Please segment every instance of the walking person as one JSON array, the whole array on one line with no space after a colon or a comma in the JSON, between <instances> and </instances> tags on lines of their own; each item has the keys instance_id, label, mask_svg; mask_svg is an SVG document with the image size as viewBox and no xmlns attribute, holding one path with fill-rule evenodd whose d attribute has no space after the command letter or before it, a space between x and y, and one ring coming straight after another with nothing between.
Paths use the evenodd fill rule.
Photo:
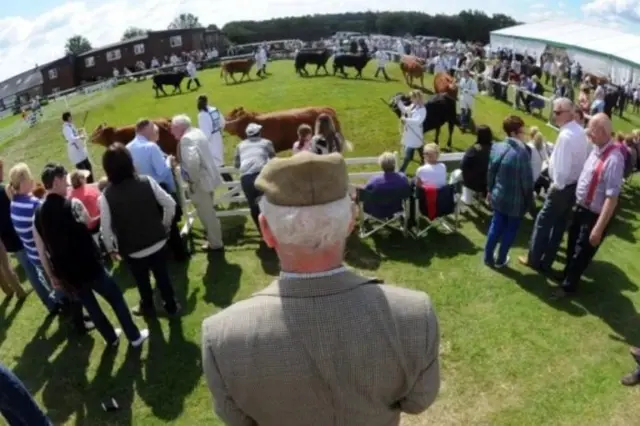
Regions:
<instances>
[{"instance_id":1,"label":"walking person","mask_svg":"<svg viewBox=\"0 0 640 426\"><path fill-rule=\"evenodd\" d=\"M615 215L619 195L623 184L624 164L623 154L616 146L611 136L612 132L612 124L610 118L604 113L598 113L590 119L587 131L588 136L594 147L588 157L580 174L576 188L576 198L575 211L571 225L568 232L567 253L567 262L563 272L560 288L555 293L555 297L563 297L573 294L577 291L582 276L594 257L606 236L610 222Z\"/></svg>"},{"instance_id":2,"label":"walking person","mask_svg":"<svg viewBox=\"0 0 640 426\"><path fill-rule=\"evenodd\" d=\"M87 179L87 183L93 183L94 179L92 165L89 158L85 142L86 135L78 131L73 123L73 119L70 112L64 112L62 116L63 123L62 132L67 142L67 151L70 162L78 169L88 170L91 174Z\"/></svg>"},{"instance_id":3,"label":"walking person","mask_svg":"<svg viewBox=\"0 0 640 426\"><path fill-rule=\"evenodd\" d=\"M506 266L509 261L508 253L515 240L521 221L533 202L533 176L530 161L530 155L524 142L526 131L524 123L520 117L512 115L507 117L503 123L503 129L507 136L506 142L493 144L491 152L488 173L488 202L493 210L493 214L484 251L484 262L487 266L499 268ZM499 243L500 247L496 254L496 248Z\"/></svg>"},{"instance_id":4,"label":"walking person","mask_svg":"<svg viewBox=\"0 0 640 426\"><path fill-rule=\"evenodd\" d=\"M154 316L156 312L150 278L152 273L164 304L164 308L169 315L176 315L180 309L175 299L167 265L166 244L176 204L173 198L153 179L136 173L130 152L121 143L114 143L104 152L102 164L110 183L100 199L101 229L107 251L117 258L123 257L136 282L140 296L140 302L133 310L134 315L143 316Z\"/></svg>"},{"instance_id":5,"label":"walking person","mask_svg":"<svg viewBox=\"0 0 640 426\"><path fill-rule=\"evenodd\" d=\"M147 176L155 180L163 189L169 193L176 202L176 211L171 224L168 244L175 260L184 262L189 256L185 242L180 234L179 223L182 217L182 209L178 201L177 190L170 158L165 158L157 142L159 138L159 131L158 126L148 119L140 119L136 124L136 137L126 145L131 155L137 174Z\"/></svg>"},{"instance_id":6,"label":"walking person","mask_svg":"<svg viewBox=\"0 0 640 426\"><path fill-rule=\"evenodd\" d=\"M553 102L553 114L556 120L556 124L560 126L560 131L549 160L549 175L551 183L542 208L536 218L527 256L518 257L518 261L522 264L546 273L550 272L563 237L569 222L575 202L577 182L586 160L591 150L585 131L574 119L574 106L568 98L559 98ZM537 155L537 151L531 155Z\"/></svg>"},{"instance_id":7,"label":"walking person","mask_svg":"<svg viewBox=\"0 0 640 426\"><path fill-rule=\"evenodd\" d=\"M387 75L385 67L388 60L388 56L383 50L377 49L374 55L377 61L377 69L375 73L374 78L378 78L378 77L381 72L387 82L391 79Z\"/></svg>"},{"instance_id":8,"label":"walking person","mask_svg":"<svg viewBox=\"0 0 640 426\"><path fill-rule=\"evenodd\" d=\"M402 139L402 144L404 148L404 160L398 172L405 173L416 152L420 156L420 151L424 143L423 123L427 116L427 112L424 105L423 94L418 90L414 90L410 93L411 105L406 106L398 99L397 106L403 114L401 120L404 125L404 129Z\"/></svg>"},{"instance_id":9,"label":"walking person","mask_svg":"<svg viewBox=\"0 0 640 426\"><path fill-rule=\"evenodd\" d=\"M198 78L197 77L197 68L195 63L193 59L191 58L190 58L186 66L186 71L188 75L189 78L187 84L187 90L191 90L191 86L195 81L196 86L196 90L200 88L201 87L201 83L200 83Z\"/></svg>"},{"instance_id":10,"label":"walking person","mask_svg":"<svg viewBox=\"0 0 640 426\"><path fill-rule=\"evenodd\" d=\"M52 426L53 424L37 404L31 394L21 380L9 369L4 365L0 363L0 412L7 422L9 426Z\"/></svg>"},{"instance_id":11,"label":"walking person","mask_svg":"<svg viewBox=\"0 0 640 426\"><path fill-rule=\"evenodd\" d=\"M472 124L472 114L474 98L478 92L478 88L475 79L471 77L469 69L465 68L462 73L462 77L459 84L461 116L460 119L461 123L461 127L467 131L471 131L472 129L471 122Z\"/></svg>"},{"instance_id":12,"label":"walking person","mask_svg":"<svg viewBox=\"0 0 640 426\"><path fill-rule=\"evenodd\" d=\"M34 236L42 264L56 287L63 287L66 293L77 299L87 311L94 324L108 345L116 345L123 330L132 347L138 347L146 340L149 334L147 329L140 331L134 323L121 291L102 263L100 251L88 227L92 219L80 200L73 198L67 198L67 172L63 166L56 164L48 164L43 170L41 178L47 193L45 200L36 210L34 221ZM95 293L101 295L113 309L123 329L115 329L106 317L96 298Z\"/></svg>"},{"instance_id":13,"label":"walking person","mask_svg":"<svg viewBox=\"0 0 640 426\"><path fill-rule=\"evenodd\" d=\"M171 127L171 133L179 142L176 152L178 157L173 160L176 167L179 163L182 177L189 186L190 197L206 233L207 241L202 248L206 250L220 251L224 249L221 226L215 211L214 195L216 190L222 183L222 179L215 161L207 147L209 142L207 136L199 129L193 128L190 118L186 115L178 115L172 118Z\"/></svg>"},{"instance_id":14,"label":"walking person","mask_svg":"<svg viewBox=\"0 0 640 426\"><path fill-rule=\"evenodd\" d=\"M258 231L260 231L259 220L260 210L258 204L258 198L263 194L255 188L255 181L260 172L270 159L276 156L272 141L262 138L261 133L262 126L255 123L250 123L246 129L247 139L244 140L237 146L234 158L235 167L240 171L241 177L241 186L247 200L251 213L252 218Z\"/></svg>"},{"instance_id":15,"label":"walking person","mask_svg":"<svg viewBox=\"0 0 640 426\"><path fill-rule=\"evenodd\" d=\"M224 117L217 108L209 105L207 96L201 95L197 98L198 119L198 126L207 137L209 142L207 146L215 163L218 168L224 167L224 155L223 132L226 122ZM222 177L225 182L230 182L234 180L231 175L223 172Z\"/></svg>"}]
</instances>

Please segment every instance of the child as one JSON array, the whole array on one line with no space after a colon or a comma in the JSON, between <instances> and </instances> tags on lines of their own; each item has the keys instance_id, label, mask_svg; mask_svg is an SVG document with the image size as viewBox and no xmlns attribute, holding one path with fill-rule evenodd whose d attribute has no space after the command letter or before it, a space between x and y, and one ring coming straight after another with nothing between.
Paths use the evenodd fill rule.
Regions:
<instances>
[{"instance_id":1,"label":"child","mask_svg":"<svg viewBox=\"0 0 640 426\"><path fill-rule=\"evenodd\" d=\"M297 132L298 136L298 141L295 142L292 149L294 155L298 153L303 151L307 151L310 149L310 145L313 133L311 126L305 124L301 124L298 128Z\"/></svg>"}]
</instances>

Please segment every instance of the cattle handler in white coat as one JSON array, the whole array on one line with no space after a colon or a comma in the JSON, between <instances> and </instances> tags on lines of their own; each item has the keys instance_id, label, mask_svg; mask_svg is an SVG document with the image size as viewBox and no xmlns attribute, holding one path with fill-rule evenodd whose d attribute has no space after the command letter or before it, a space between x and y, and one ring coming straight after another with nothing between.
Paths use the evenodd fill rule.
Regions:
<instances>
[{"instance_id":1,"label":"cattle handler in white coat","mask_svg":"<svg viewBox=\"0 0 640 426\"><path fill-rule=\"evenodd\" d=\"M267 74L266 70L267 58L266 50L263 46L259 46L257 50L255 55L256 65L257 70L258 70L256 75L261 78L265 77Z\"/></svg>"},{"instance_id":2,"label":"cattle handler in white coat","mask_svg":"<svg viewBox=\"0 0 640 426\"><path fill-rule=\"evenodd\" d=\"M404 157L402 165L399 171L404 174L416 151L422 163L420 151L424 142L423 123L427 116L427 112L424 103L422 91L417 90L413 90L410 94L412 105L406 106L398 99L397 106L403 114L401 120L404 125L402 140L402 144L404 148Z\"/></svg>"},{"instance_id":3,"label":"cattle handler in white coat","mask_svg":"<svg viewBox=\"0 0 640 426\"><path fill-rule=\"evenodd\" d=\"M200 88L201 87L201 83L200 83L198 78L197 77L197 68L195 62L193 58L190 58L186 66L186 71L189 77L189 79L187 85L187 90L190 90L191 86L191 85L194 81L196 85L196 90Z\"/></svg>"},{"instance_id":4,"label":"cattle handler in white coat","mask_svg":"<svg viewBox=\"0 0 640 426\"><path fill-rule=\"evenodd\" d=\"M172 163L175 167L179 163L183 180L188 183L191 200L207 235L207 242L203 246L203 250L223 251L221 224L216 214L214 200L214 192L222 183L222 178L208 147L209 141L206 135L199 129L193 128L190 118L186 115L176 115L171 122L171 133L179 142L176 152L178 158L172 158Z\"/></svg>"},{"instance_id":5,"label":"cattle handler in white coat","mask_svg":"<svg viewBox=\"0 0 640 426\"><path fill-rule=\"evenodd\" d=\"M383 50L377 49L374 55L377 61L377 69L375 73L374 78L378 77L381 72L387 82L391 79L387 75L385 67L388 59L388 56Z\"/></svg>"},{"instance_id":6,"label":"cattle handler in white coat","mask_svg":"<svg viewBox=\"0 0 640 426\"><path fill-rule=\"evenodd\" d=\"M462 71L462 77L459 83L459 98L461 110L461 129L468 131L472 131L472 114L474 98L478 91L477 83L473 77L471 77L470 72L468 68L464 68Z\"/></svg>"},{"instance_id":7,"label":"cattle handler in white coat","mask_svg":"<svg viewBox=\"0 0 640 426\"><path fill-rule=\"evenodd\" d=\"M201 95L197 98L198 120L198 126L208 138L209 142L208 147L214 160L215 164L219 169L225 167L224 158L223 131L226 123L224 117L217 108L209 105L207 96ZM227 173L222 173L223 180L229 182L233 180L231 176Z\"/></svg>"},{"instance_id":8,"label":"cattle handler in white coat","mask_svg":"<svg viewBox=\"0 0 640 426\"><path fill-rule=\"evenodd\" d=\"M73 119L70 112L64 112L62 116L63 125L62 130L63 135L67 143L67 149L69 160L78 170L88 170L90 173L86 181L88 183L93 183L94 179L92 167L88 154L85 142L86 134L78 130L73 123Z\"/></svg>"}]
</instances>

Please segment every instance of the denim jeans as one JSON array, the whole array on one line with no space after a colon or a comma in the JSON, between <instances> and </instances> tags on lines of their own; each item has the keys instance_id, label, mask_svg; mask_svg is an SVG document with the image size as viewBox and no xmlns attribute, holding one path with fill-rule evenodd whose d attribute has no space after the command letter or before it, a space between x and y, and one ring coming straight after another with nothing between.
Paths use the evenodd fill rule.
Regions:
<instances>
[{"instance_id":1,"label":"denim jeans","mask_svg":"<svg viewBox=\"0 0 640 426\"><path fill-rule=\"evenodd\" d=\"M64 298L64 294L58 290L53 290L47 279L42 266L36 265L29 259L25 250L23 249L15 253L17 259L19 263L24 270L27 278L36 293L48 310L52 311L57 303L61 302Z\"/></svg>"},{"instance_id":2,"label":"denim jeans","mask_svg":"<svg viewBox=\"0 0 640 426\"><path fill-rule=\"evenodd\" d=\"M35 402L32 396L18 377L14 375L12 371L0 363L0 412L5 418L9 426L52 426L51 422Z\"/></svg>"},{"instance_id":3,"label":"denim jeans","mask_svg":"<svg viewBox=\"0 0 640 426\"><path fill-rule=\"evenodd\" d=\"M93 282L88 283L76 292L77 297L86 310L97 329L108 343L114 342L117 337L113 326L106 317L95 296L96 293L103 297L112 308L118 319L128 340L131 342L137 340L140 336L140 331L133 321L131 314L121 291L113 279L106 270L102 270L102 272Z\"/></svg>"},{"instance_id":4,"label":"denim jeans","mask_svg":"<svg viewBox=\"0 0 640 426\"><path fill-rule=\"evenodd\" d=\"M255 185L255 181L259 173L254 173L241 176L241 186L247 200L250 210L252 218L259 233L260 231L259 220L258 218L260 214L260 209L258 205L258 198L262 196L262 192L256 189Z\"/></svg>"},{"instance_id":5,"label":"denim jeans","mask_svg":"<svg viewBox=\"0 0 640 426\"><path fill-rule=\"evenodd\" d=\"M151 272L155 278L155 282L163 300L165 310L170 314L176 313L177 307L174 292L170 279L167 264L166 244L162 249L148 256L141 258L126 257L126 261L136 282L141 299L140 302L140 307L144 310L150 311L154 310L153 293L150 280Z\"/></svg>"},{"instance_id":6,"label":"denim jeans","mask_svg":"<svg viewBox=\"0 0 640 426\"><path fill-rule=\"evenodd\" d=\"M489 230L485 247L484 256L484 262L492 267L495 264L503 264L506 262L508 253L515 240L521 221L521 217L512 217L494 210ZM499 242L500 246L497 257L494 260L494 253Z\"/></svg>"},{"instance_id":7,"label":"denim jeans","mask_svg":"<svg viewBox=\"0 0 640 426\"><path fill-rule=\"evenodd\" d=\"M417 152L419 157L419 161L422 162L421 158L423 157L420 154L421 148L416 148L404 147L404 156L402 165L399 170L399 172L404 173L412 160L416 152Z\"/></svg>"},{"instance_id":8,"label":"denim jeans","mask_svg":"<svg viewBox=\"0 0 640 426\"><path fill-rule=\"evenodd\" d=\"M576 184L560 189L552 189L547 195L542 208L536 218L531 239L529 246L528 263L532 267L541 269L546 271L550 270L555 259L570 218L575 201Z\"/></svg>"}]
</instances>

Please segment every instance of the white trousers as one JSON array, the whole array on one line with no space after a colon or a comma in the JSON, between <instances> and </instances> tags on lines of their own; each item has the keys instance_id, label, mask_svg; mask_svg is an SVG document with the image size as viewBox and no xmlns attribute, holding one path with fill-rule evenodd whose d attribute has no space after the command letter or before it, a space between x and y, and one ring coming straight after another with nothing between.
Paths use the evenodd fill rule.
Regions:
<instances>
[{"instance_id":1,"label":"white trousers","mask_svg":"<svg viewBox=\"0 0 640 426\"><path fill-rule=\"evenodd\" d=\"M204 227L210 247L213 249L219 248L223 246L221 225L219 219L216 214L214 202L214 193L196 187L191 189L191 200L195 208L200 221Z\"/></svg>"}]
</instances>

